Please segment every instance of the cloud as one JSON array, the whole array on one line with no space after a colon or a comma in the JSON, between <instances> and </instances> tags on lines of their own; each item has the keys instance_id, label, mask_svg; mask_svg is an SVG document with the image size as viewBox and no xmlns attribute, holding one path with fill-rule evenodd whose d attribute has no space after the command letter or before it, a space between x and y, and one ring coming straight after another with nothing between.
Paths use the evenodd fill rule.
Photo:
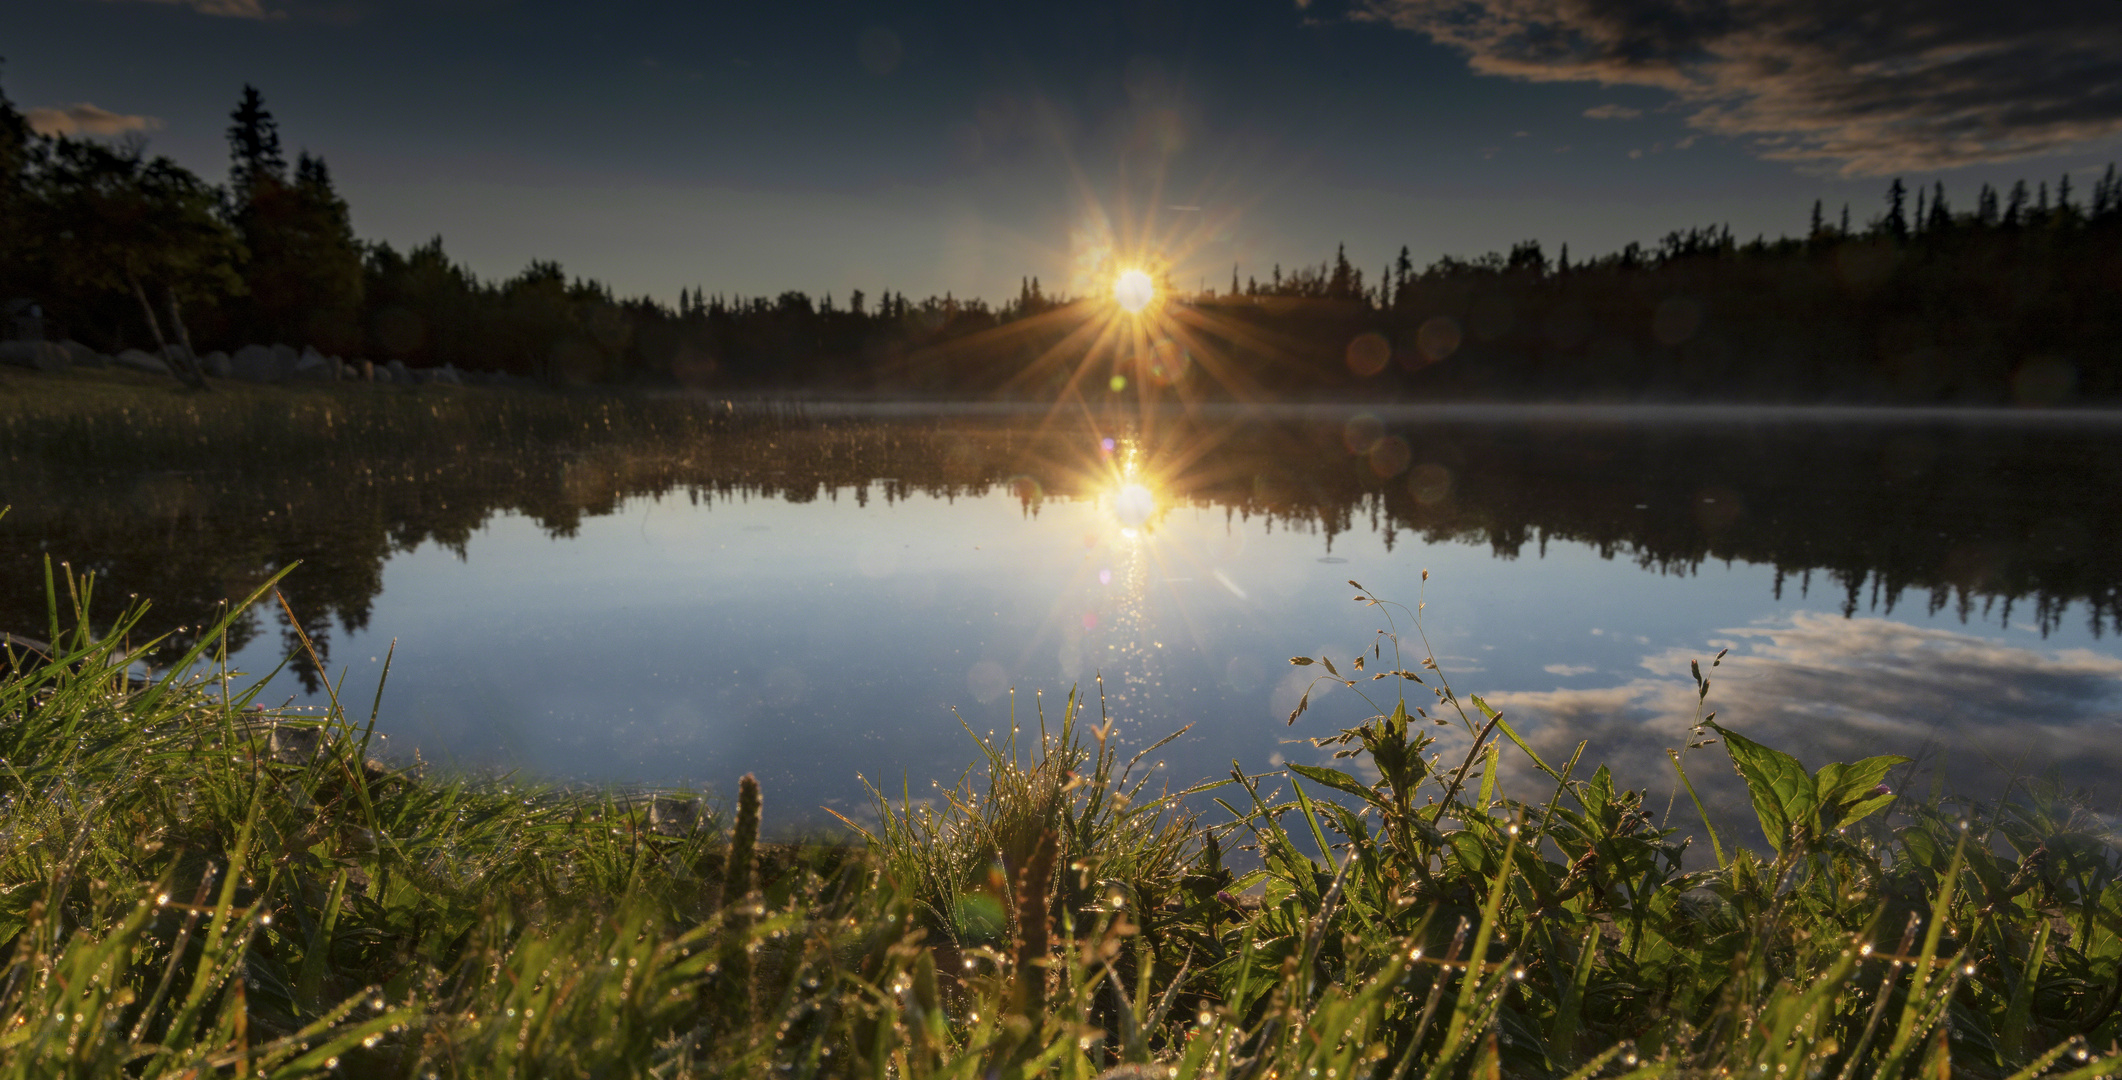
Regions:
<instances>
[{"instance_id":1,"label":"cloud","mask_svg":"<svg viewBox=\"0 0 2122 1080\"><path fill-rule=\"evenodd\" d=\"M1597 670L1595 666L1558 664L1545 665L1542 670L1550 674L1565 677L1571 677L1591 673Z\"/></svg>"},{"instance_id":2,"label":"cloud","mask_svg":"<svg viewBox=\"0 0 2122 1080\"><path fill-rule=\"evenodd\" d=\"M1585 117L1598 120L1618 120L1639 118L1642 114L1642 110L1615 104L1606 104L1586 109L1583 114Z\"/></svg>"},{"instance_id":3,"label":"cloud","mask_svg":"<svg viewBox=\"0 0 2122 1080\"><path fill-rule=\"evenodd\" d=\"M2043 4L1999 4L1984 0L1899 0L1856 6L1839 0L1369 0L1364 17L1383 20L1462 50L1476 72L1530 80L1647 87L1674 93L1698 130L1749 140L1764 157L1814 165L1852 176L1955 167L2069 151L2122 134L2122 21L2112 0L2072 0Z\"/></svg>"},{"instance_id":4,"label":"cloud","mask_svg":"<svg viewBox=\"0 0 2122 1080\"><path fill-rule=\"evenodd\" d=\"M157 130L163 126L162 120L154 117L119 114L85 102L63 107L33 108L25 111L24 115L31 128L40 134L72 136L79 135L108 136L137 131Z\"/></svg>"},{"instance_id":5,"label":"cloud","mask_svg":"<svg viewBox=\"0 0 2122 1080\"><path fill-rule=\"evenodd\" d=\"M1484 699L1507 715L1542 757L1557 765L1588 739L1585 761L1609 764L1619 785L1649 788L1660 811L1676 780L1666 750L1684 747L1698 706L1688 663L1700 658L1713 684L1706 706L1730 729L1796 756L1807 768L1879 754L1898 754L1916 759L1914 771L1943 777L1946 792L1979 799L1997 797L2012 777L2052 777L2092 793L2097 806L2113 811L2122 792L2122 659L2079 650L2044 653L1967 635L1884 620L1801 613L1784 623L1728 630L1699 649L1673 649L1644 657L1645 676L1610 687L1488 694ZM1687 751L1688 772L1724 833L1743 825L1741 839L1759 842L1747 798L1720 744ZM1722 646L1733 652L1714 669L1706 662Z\"/></svg>"},{"instance_id":6,"label":"cloud","mask_svg":"<svg viewBox=\"0 0 2122 1080\"><path fill-rule=\"evenodd\" d=\"M260 19L275 19L284 17L283 13L270 11L265 8L262 0L145 0L149 2L183 5L198 13L209 16Z\"/></svg>"}]
</instances>

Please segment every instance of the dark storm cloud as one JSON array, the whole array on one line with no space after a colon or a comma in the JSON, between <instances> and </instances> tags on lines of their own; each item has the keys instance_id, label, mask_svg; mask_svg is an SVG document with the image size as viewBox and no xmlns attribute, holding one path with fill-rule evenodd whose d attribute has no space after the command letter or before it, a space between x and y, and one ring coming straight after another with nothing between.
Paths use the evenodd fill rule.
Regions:
<instances>
[{"instance_id":1,"label":"dark storm cloud","mask_svg":"<svg viewBox=\"0 0 2122 1080\"><path fill-rule=\"evenodd\" d=\"M1921 771L1943 775L1948 792L1979 798L2000 795L2011 776L2055 776L2069 786L2088 789L2111 810L2122 789L2122 660L2082 650L2043 653L1977 637L1888 621L1801 613L1785 624L1736 630L1698 650L1670 650L1643 659L1648 675L1608 687L1491 694L1485 699L1506 713L1547 760L1567 759L1579 740L1591 740L1585 760L1610 763L1619 782L1665 793L1675 781L1665 750L1684 746L1698 707L1688 661L1700 658L1713 683L1707 707L1734 731L1797 756L1808 768L1880 754L1911 756ZM1688 752L1688 772L1721 820L1751 821L1746 797L1720 744ZM1733 648L1719 668L1707 664L1717 647Z\"/></svg>"},{"instance_id":2,"label":"dark storm cloud","mask_svg":"<svg viewBox=\"0 0 2122 1080\"><path fill-rule=\"evenodd\" d=\"M1370 0L1368 14L1464 51L1477 72L1538 81L1577 81L1656 88L1677 95L1695 127L1751 140L1766 158L1820 164L1850 176L1955 167L2069 150L2122 132L2122 9L2107 1L2004 5L1986 0L1902 0L1857 6L1838 0Z\"/></svg>"},{"instance_id":3,"label":"dark storm cloud","mask_svg":"<svg viewBox=\"0 0 2122 1080\"><path fill-rule=\"evenodd\" d=\"M162 121L155 117L120 114L86 102L66 106L25 109L24 115L31 128L40 134L74 136L80 135L105 136L124 134L129 132L155 130L162 127Z\"/></svg>"}]
</instances>

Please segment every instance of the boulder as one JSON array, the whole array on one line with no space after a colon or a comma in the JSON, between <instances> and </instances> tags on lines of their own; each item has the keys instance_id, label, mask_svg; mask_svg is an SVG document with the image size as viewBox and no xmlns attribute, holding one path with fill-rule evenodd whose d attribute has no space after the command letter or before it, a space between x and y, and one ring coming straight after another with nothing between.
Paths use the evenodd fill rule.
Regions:
<instances>
[{"instance_id":1,"label":"boulder","mask_svg":"<svg viewBox=\"0 0 2122 1080\"><path fill-rule=\"evenodd\" d=\"M225 379L233 377L233 367L231 358L226 352L215 350L200 358L201 365L206 374L212 377Z\"/></svg>"},{"instance_id":2,"label":"boulder","mask_svg":"<svg viewBox=\"0 0 2122 1080\"><path fill-rule=\"evenodd\" d=\"M286 379L290 369L281 366L279 357L274 350L264 346L253 344L238 349L231 359L232 377L255 382L278 382Z\"/></svg>"},{"instance_id":3,"label":"boulder","mask_svg":"<svg viewBox=\"0 0 2122 1080\"><path fill-rule=\"evenodd\" d=\"M364 358L358 358L349 364L348 370L350 377L357 381L370 382L376 381L376 374L375 365L370 361Z\"/></svg>"},{"instance_id":4,"label":"boulder","mask_svg":"<svg viewBox=\"0 0 2122 1080\"><path fill-rule=\"evenodd\" d=\"M292 378L303 381L335 381L335 370L329 358L319 353L313 348L305 348L296 360L292 370Z\"/></svg>"},{"instance_id":5,"label":"boulder","mask_svg":"<svg viewBox=\"0 0 2122 1080\"><path fill-rule=\"evenodd\" d=\"M446 364L441 367L429 370L431 381L452 385L464 385L461 373L450 364Z\"/></svg>"},{"instance_id":6,"label":"boulder","mask_svg":"<svg viewBox=\"0 0 2122 1080\"><path fill-rule=\"evenodd\" d=\"M68 339L59 346L65 350L74 366L99 368L106 367L112 362L110 357L74 340Z\"/></svg>"},{"instance_id":7,"label":"boulder","mask_svg":"<svg viewBox=\"0 0 2122 1080\"><path fill-rule=\"evenodd\" d=\"M70 365L71 358L67 350L60 345L41 341L0 341L0 362L41 371L54 372L65 370Z\"/></svg>"},{"instance_id":8,"label":"boulder","mask_svg":"<svg viewBox=\"0 0 2122 1080\"><path fill-rule=\"evenodd\" d=\"M410 385L415 382L412 373L401 360L391 359L384 366L384 372L388 373L390 382L401 385Z\"/></svg>"},{"instance_id":9,"label":"boulder","mask_svg":"<svg viewBox=\"0 0 2122 1080\"><path fill-rule=\"evenodd\" d=\"M113 360L118 366L133 369L149 374L166 375L170 374L170 368L162 359L138 349L126 349L116 355Z\"/></svg>"}]
</instances>

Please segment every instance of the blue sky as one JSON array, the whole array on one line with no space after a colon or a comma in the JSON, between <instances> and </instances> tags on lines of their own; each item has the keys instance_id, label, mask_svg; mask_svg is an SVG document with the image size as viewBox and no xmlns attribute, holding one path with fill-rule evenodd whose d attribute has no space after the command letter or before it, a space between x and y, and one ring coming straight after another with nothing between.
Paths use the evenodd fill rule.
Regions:
<instances>
[{"instance_id":1,"label":"blue sky","mask_svg":"<svg viewBox=\"0 0 2122 1080\"><path fill-rule=\"evenodd\" d=\"M1169 258L1181 283L1227 284L1233 262L1249 275L1330 256L1338 242L1371 274L1405 244L1419 263L1537 240L1584 256L1693 225L1728 223L1739 236L1802 232L1814 198L1869 218L1890 176L1943 181L1961 209L1981 183L2073 175L2082 193L2122 144L2122 10L2111 0L2003 6L1962 0L1854 5L1818 0L1103 0L1086 3L576 3L471 0L12 0L1 45L6 93L44 127L107 134L143 129L151 145L216 181L225 175L227 115L246 81L261 88L288 147L326 156L363 236L404 246L436 235L483 276L504 276L541 257L630 293L673 299L681 285L723 291L1012 295L1021 275L1083 290L1090 256L1114 248Z\"/></svg>"}]
</instances>

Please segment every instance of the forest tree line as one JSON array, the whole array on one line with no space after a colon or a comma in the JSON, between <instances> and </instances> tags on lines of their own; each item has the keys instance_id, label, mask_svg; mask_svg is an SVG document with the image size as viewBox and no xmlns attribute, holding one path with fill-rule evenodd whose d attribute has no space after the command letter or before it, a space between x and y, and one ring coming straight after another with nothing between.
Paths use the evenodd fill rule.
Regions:
<instances>
[{"instance_id":1,"label":"forest tree line","mask_svg":"<svg viewBox=\"0 0 2122 1080\"><path fill-rule=\"evenodd\" d=\"M577 382L679 385L734 392L795 390L964 397L1137 394L1162 385L1192 397L1345 395L1409 399L1722 400L2055 403L2122 398L2122 185L2111 166L2080 198L2068 177L1998 192L1985 184L1970 207L1954 207L1941 182L1913 190L1895 179L1880 210L1859 224L1816 203L1805 236L1738 241L1727 227L1692 228L1577 262L1532 240L1477 258L1446 257L1418 270L1407 251L1370 277L1341 254L1317 265L1231 277L1228 287L1174 295L1120 347L1085 349L1084 324L1112 315L1105 299L1053 295L1030 277L1004 302L852 291L841 302L796 291L749 298L682 288L677 304L629 297L542 260L503 280L484 280L445 252L440 237L407 250L357 237L324 158L303 151L289 161L263 96L247 85L230 117L228 178L214 185L134 140L113 143L37 133L0 93L0 296L39 304L47 336L73 338L99 350L234 349L251 342L310 346L328 354Z\"/></svg>"}]
</instances>

